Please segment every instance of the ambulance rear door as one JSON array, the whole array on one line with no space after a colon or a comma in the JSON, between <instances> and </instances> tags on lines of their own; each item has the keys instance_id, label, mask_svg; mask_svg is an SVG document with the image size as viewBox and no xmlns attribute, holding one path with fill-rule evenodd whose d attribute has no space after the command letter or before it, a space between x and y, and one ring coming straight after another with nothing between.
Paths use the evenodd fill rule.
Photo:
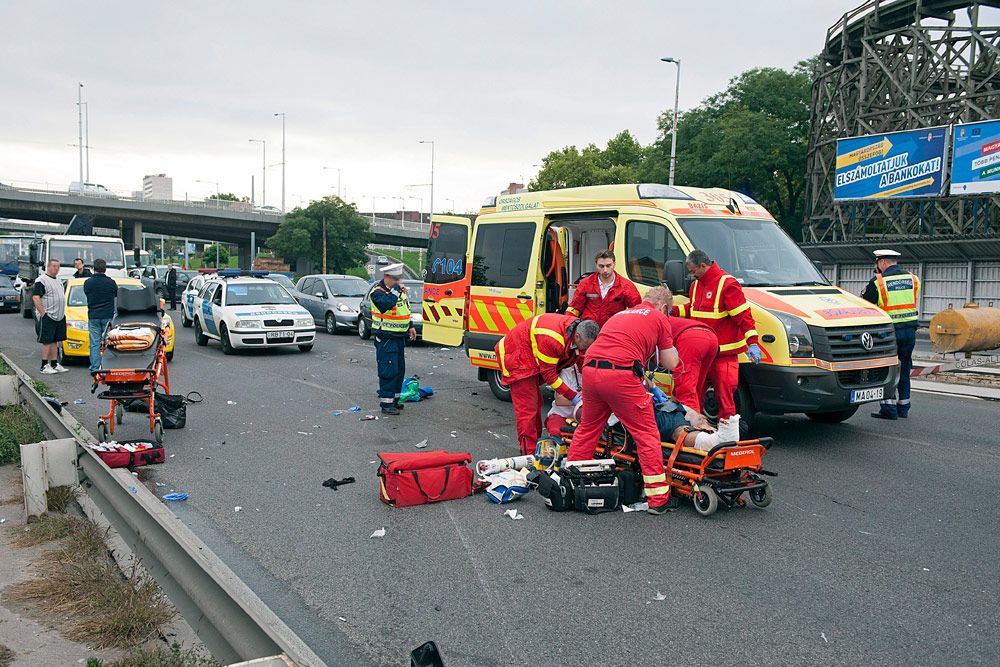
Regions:
<instances>
[{"instance_id":1,"label":"ambulance rear door","mask_svg":"<svg viewBox=\"0 0 1000 667\"><path fill-rule=\"evenodd\" d=\"M497 221L483 221L482 217L477 221L472 255L470 261L470 294L466 345L473 365L489 368L498 368L493 349L496 342L517 324L531 318L535 313L535 292L540 260L540 228L541 216L528 214Z\"/></svg>"},{"instance_id":2,"label":"ambulance rear door","mask_svg":"<svg viewBox=\"0 0 1000 667\"><path fill-rule=\"evenodd\" d=\"M424 287L422 309L423 330L422 339L437 344L457 347L463 343L464 331L464 312L466 292L469 286L468 253L472 224L470 219L462 216L433 215L431 221L424 275Z\"/></svg>"}]
</instances>

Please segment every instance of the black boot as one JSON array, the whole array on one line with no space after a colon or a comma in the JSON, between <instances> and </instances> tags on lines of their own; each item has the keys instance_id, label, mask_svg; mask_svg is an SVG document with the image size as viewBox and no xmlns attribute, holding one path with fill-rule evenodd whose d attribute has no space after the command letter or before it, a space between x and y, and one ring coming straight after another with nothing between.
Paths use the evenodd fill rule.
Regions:
<instances>
[{"instance_id":1,"label":"black boot","mask_svg":"<svg viewBox=\"0 0 1000 667\"><path fill-rule=\"evenodd\" d=\"M382 414L387 415L399 415L400 413L398 409L392 404L383 404L381 408Z\"/></svg>"}]
</instances>

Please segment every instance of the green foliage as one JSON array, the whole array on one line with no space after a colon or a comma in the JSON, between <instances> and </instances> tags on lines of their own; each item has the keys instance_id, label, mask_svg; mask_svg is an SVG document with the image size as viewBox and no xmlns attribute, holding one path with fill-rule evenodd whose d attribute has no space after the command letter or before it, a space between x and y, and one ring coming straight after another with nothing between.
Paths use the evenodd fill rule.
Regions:
<instances>
[{"instance_id":1,"label":"green foliage","mask_svg":"<svg viewBox=\"0 0 1000 667\"><path fill-rule=\"evenodd\" d=\"M0 408L0 465L20 461L20 445L39 442L45 438L38 418L19 406L5 406Z\"/></svg>"},{"instance_id":2,"label":"green foliage","mask_svg":"<svg viewBox=\"0 0 1000 667\"><path fill-rule=\"evenodd\" d=\"M185 650L175 641L168 649L160 645L153 648L136 647L128 655L117 660L106 664L92 657L87 663L87 667L213 667L221 664L209 656L203 655L194 649Z\"/></svg>"},{"instance_id":3,"label":"green foliage","mask_svg":"<svg viewBox=\"0 0 1000 667\"><path fill-rule=\"evenodd\" d=\"M225 245L219 244L213 244L205 247L202 255L201 262L203 266L209 266L219 268L216 264L216 248L218 245L218 263L223 267L229 266L230 258L230 254L228 249Z\"/></svg>"},{"instance_id":4,"label":"green foliage","mask_svg":"<svg viewBox=\"0 0 1000 667\"><path fill-rule=\"evenodd\" d=\"M791 72L775 68L758 68L749 70L731 80L727 89L708 98L698 107L681 114L678 123L676 183L682 185L726 187L749 195L765 206L795 238L799 238L803 214L810 104L812 61L802 61ZM651 148L641 174L643 181L668 182L672 113L668 111L659 118L660 137Z\"/></svg>"},{"instance_id":5,"label":"green foliage","mask_svg":"<svg viewBox=\"0 0 1000 667\"><path fill-rule=\"evenodd\" d=\"M245 196L241 198L231 192L227 193L217 193L213 195L208 198L210 200L218 200L238 202L248 202L249 198Z\"/></svg>"},{"instance_id":6,"label":"green foliage","mask_svg":"<svg viewBox=\"0 0 1000 667\"><path fill-rule=\"evenodd\" d=\"M423 276L422 254L418 251L412 250L403 250L402 256L398 250L380 250L375 254L383 254L390 258L398 261L404 263L407 267L413 271L416 276Z\"/></svg>"},{"instance_id":7,"label":"green foliage","mask_svg":"<svg viewBox=\"0 0 1000 667\"><path fill-rule=\"evenodd\" d=\"M604 150L591 143L581 151L574 146L568 146L553 152L543 158L541 171L529 185L529 190L543 190L604 184L629 183L637 182L647 151L631 134L627 129L608 141Z\"/></svg>"},{"instance_id":8,"label":"green foliage","mask_svg":"<svg viewBox=\"0 0 1000 667\"><path fill-rule=\"evenodd\" d=\"M369 280L370 276L367 270L364 266L357 266L343 271L343 275L355 276L361 278L365 280Z\"/></svg>"},{"instance_id":9,"label":"green foliage","mask_svg":"<svg viewBox=\"0 0 1000 667\"><path fill-rule=\"evenodd\" d=\"M36 392L43 396L54 396L54 394L49 386L42 380L34 379L32 381L32 385Z\"/></svg>"},{"instance_id":10,"label":"green foliage","mask_svg":"<svg viewBox=\"0 0 1000 667\"><path fill-rule=\"evenodd\" d=\"M288 213L275 234L267 241L267 245L289 263L308 260L318 265L322 260L322 240L324 221L326 225L327 257L327 271L340 274L348 269L365 263L367 257L366 246L373 239L368 220L359 214L353 204L348 204L335 195L311 202L306 208L296 208Z\"/></svg>"}]
</instances>

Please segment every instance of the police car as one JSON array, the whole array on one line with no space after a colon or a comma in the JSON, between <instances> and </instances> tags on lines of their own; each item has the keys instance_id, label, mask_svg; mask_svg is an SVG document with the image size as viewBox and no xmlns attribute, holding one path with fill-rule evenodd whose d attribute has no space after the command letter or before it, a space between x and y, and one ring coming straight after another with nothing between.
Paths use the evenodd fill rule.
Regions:
<instances>
[{"instance_id":1,"label":"police car","mask_svg":"<svg viewBox=\"0 0 1000 667\"><path fill-rule=\"evenodd\" d=\"M254 272L226 270L218 272L218 278L207 281L193 300L191 307L196 343L204 347L210 339L219 340L225 354L231 354L238 348L297 346L303 353L313 349L315 326L311 314L296 302L284 287L263 277L267 272Z\"/></svg>"},{"instance_id":2,"label":"police car","mask_svg":"<svg viewBox=\"0 0 1000 667\"><path fill-rule=\"evenodd\" d=\"M180 301L181 319L181 323L184 328L189 328L193 325L194 319L193 312L194 301L200 292L207 280L217 278L213 273L208 276L199 274L193 277L187 284L182 292Z\"/></svg>"}]
</instances>

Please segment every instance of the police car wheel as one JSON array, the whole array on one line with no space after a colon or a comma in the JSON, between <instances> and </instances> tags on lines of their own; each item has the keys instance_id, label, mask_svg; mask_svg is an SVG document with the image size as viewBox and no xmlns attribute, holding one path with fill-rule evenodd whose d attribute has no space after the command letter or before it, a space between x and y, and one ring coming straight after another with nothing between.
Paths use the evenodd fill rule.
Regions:
<instances>
[{"instance_id":1,"label":"police car wheel","mask_svg":"<svg viewBox=\"0 0 1000 667\"><path fill-rule=\"evenodd\" d=\"M181 322L183 328L189 328L193 325L192 321L187 318L186 311L182 305L181 312Z\"/></svg>"},{"instance_id":2,"label":"police car wheel","mask_svg":"<svg viewBox=\"0 0 1000 667\"><path fill-rule=\"evenodd\" d=\"M510 386L502 382L500 370L487 371L487 380L490 388L494 396L501 401L512 402Z\"/></svg>"},{"instance_id":3,"label":"police car wheel","mask_svg":"<svg viewBox=\"0 0 1000 667\"><path fill-rule=\"evenodd\" d=\"M208 337L204 334L199 320L196 318L194 323L195 335L195 341L198 346L206 346L208 343Z\"/></svg>"},{"instance_id":4,"label":"police car wheel","mask_svg":"<svg viewBox=\"0 0 1000 667\"><path fill-rule=\"evenodd\" d=\"M224 355L230 355L235 353L235 349L231 342L227 328L225 324L220 325L220 341Z\"/></svg>"}]
</instances>

